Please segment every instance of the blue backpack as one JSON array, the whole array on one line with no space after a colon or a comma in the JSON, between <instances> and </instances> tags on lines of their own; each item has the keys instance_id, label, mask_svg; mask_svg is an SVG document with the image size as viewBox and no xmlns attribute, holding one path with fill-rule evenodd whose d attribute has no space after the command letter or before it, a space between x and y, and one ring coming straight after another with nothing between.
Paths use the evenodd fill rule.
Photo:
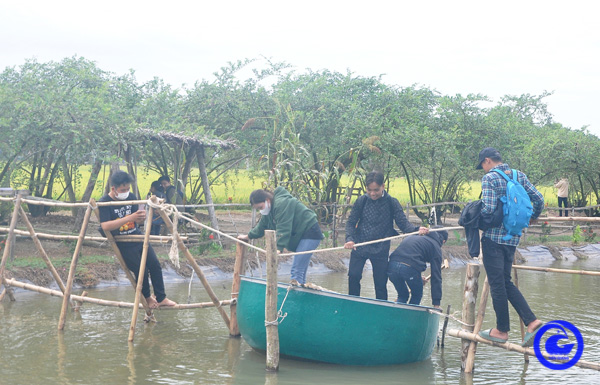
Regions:
<instances>
[{"instance_id":1,"label":"blue backpack","mask_svg":"<svg viewBox=\"0 0 600 385\"><path fill-rule=\"evenodd\" d=\"M504 177L507 182L506 191L506 196L499 198L503 203L503 212L504 216L503 221L504 228L507 230L508 234L501 239L505 240L509 240L514 236L522 236L522 229L529 226L529 222L533 212L533 207L531 203L531 199L522 185L518 181L517 171L512 169L512 179L508 177L506 173L498 169L492 169Z\"/></svg>"}]
</instances>

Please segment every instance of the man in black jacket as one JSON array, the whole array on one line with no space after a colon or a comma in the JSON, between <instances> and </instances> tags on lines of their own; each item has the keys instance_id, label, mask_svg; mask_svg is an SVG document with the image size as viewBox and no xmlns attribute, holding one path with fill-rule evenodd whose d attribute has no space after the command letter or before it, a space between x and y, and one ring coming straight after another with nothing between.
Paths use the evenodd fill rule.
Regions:
<instances>
[{"instance_id":1,"label":"man in black jacket","mask_svg":"<svg viewBox=\"0 0 600 385\"><path fill-rule=\"evenodd\" d=\"M378 299L387 300L387 282L388 278L386 273L390 246L390 240L358 247L354 244L386 238L397 234L394 228L394 221L403 233L418 232L422 234L429 232L427 228L413 225L407 219L398 200L388 195L384 188L384 175L380 172L370 172L366 178L367 193L356 200L345 227L346 237L345 249L352 249L349 266L348 277L349 295L360 296L362 273L367 259L371 260L376 297Z\"/></svg>"},{"instance_id":2,"label":"man in black jacket","mask_svg":"<svg viewBox=\"0 0 600 385\"><path fill-rule=\"evenodd\" d=\"M448 238L448 233L444 230L432 231L425 236L413 235L405 238L402 242L390 256L387 273L391 281L394 285L398 293L398 297L397 302L414 304L419 305L422 298L424 281L421 276L421 272L426 270L426 263L430 263L431 269L431 296L434 307L439 308L442 296L442 278L441 273L442 255L441 248Z\"/></svg>"}]
</instances>

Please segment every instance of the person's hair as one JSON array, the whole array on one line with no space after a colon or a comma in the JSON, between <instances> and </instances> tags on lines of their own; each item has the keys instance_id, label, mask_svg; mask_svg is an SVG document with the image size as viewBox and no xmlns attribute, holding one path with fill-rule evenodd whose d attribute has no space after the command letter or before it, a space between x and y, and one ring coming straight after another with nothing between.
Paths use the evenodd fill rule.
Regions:
<instances>
[{"instance_id":1,"label":"person's hair","mask_svg":"<svg viewBox=\"0 0 600 385\"><path fill-rule=\"evenodd\" d=\"M441 230L443 231L430 232L428 235L437 233L440 238L445 242L448 240L448 232L445 230ZM430 227L432 228L430 229L435 229L444 228L444 226L440 225L435 225Z\"/></svg>"},{"instance_id":2,"label":"person's hair","mask_svg":"<svg viewBox=\"0 0 600 385\"><path fill-rule=\"evenodd\" d=\"M112 187L118 187L126 184L130 184L133 182L133 178L126 172L119 170L119 171L114 172L110 179L110 183Z\"/></svg>"},{"instance_id":3,"label":"person's hair","mask_svg":"<svg viewBox=\"0 0 600 385\"><path fill-rule=\"evenodd\" d=\"M164 175L162 176L158 179L159 184L160 183L163 181L166 181L170 183L171 183L171 180L169 176Z\"/></svg>"},{"instance_id":4,"label":"person's hair","mask_svg":"<svg viewBox=\"0 0 600 385\"><path fill-rule=\"evenodd\" d=\"M381 187L384 183L384 176L382 172L378 171L371 171L373 172L368 173L366 177L365 182L366 186L367 186L374 182Z\"/></svg>"},{"instance_id":5,"label":"person's hair","mask_svg":"<svg viewBox=\"0 0 600 385\"><path fill-rule=\"evenodd\" d=\"M251 192L249 200L251 205L264 202L268 199L272 201L273 201L273 194L271 191L262 189L258 189Z\"/></svg>"},{"instance_id":6,"label":"person's hair","mask_svg":"<svg viewBox=\"0 0 600 385\"><path fill-rule=\"evenodd\" d=\"M157 181L152 182L151 187L152 188L154 188L156 190L160 190L162 189L162 185L161 185L160 181L157 180Z\"/></svg>"},{"instance_id":7,"label":"person's hair","mask_svg":"<svg viewBox=\"0 0 600 385\"><path fill-rule=\"evenodd\" d=\"M498 151L497 155L493 155L488 157L489 158L494 162L501 162L503 161L501 156Z\"/></svg>"}]
</instances>

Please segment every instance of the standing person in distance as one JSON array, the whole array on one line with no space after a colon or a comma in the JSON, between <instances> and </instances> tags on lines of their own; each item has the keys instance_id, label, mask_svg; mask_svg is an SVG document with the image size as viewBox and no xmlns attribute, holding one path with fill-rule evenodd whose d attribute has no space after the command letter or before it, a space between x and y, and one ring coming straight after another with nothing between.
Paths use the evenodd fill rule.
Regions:
<instances>
[{"instance_id":1,"label":"standing person in distance","mask_svg":"<svg viewBox=\"0 0 600 385\"><path fill-rule=\"evenodd\" d=\"M508 302L512 304L527 328L522 346L527 346L531 344L538 329L542 326L542 322L535 316L522 294L511 280L511 274L515 251L521 238L517 235L510 237L503 223L499 226L490 228L484 232L481 242L483 261L489 283L494 310L496 314L496 328L478 332L480 336L491 341L502 343L507 341L510 328ZM481 151L476 169L483 169L486 173L482 179L482 215L490 215L495 211L499 198L506 196L507 182L498 171L512 175L512 170L507 164L503 163L501 155L496 149L488 147ZM542 211L544 206L544 199L541 193L533 186L524 173L517 171L518 184L522 185L530 199L533 207L531 222L535 221Z\"/></svg>"},{"instance_id":2,"label":"standing person in distance","mask_svg":"<svg viewBox=\"0 0 600 385\"><path fill-rule=\"evenodd\" d=\"M248 242L249 240L263 237L265 230L275 230L277 234L277 247L280 252L288 251L299 252L315 250L323 239L323 235L318 223L316 214L288 192L285 188L280 186L272 192L261 189L253 191L250 196L250 205L261 212L261 218L258 224L246 235L239 235L238 239ZM312 253L294 255L291 271L292 284L306 284L306 274Z\"/></svg>"},{"instance_id":3,"label":"standing person in distance","mask_svg":"<svg viewBox=\"0 0 600 385\"><path fill-rule=\"evenodd\" d=\"M387 285L388 276L387 271L390 246L390 241L380 242L355 248L355 244L385 238L398 234L394 229L394 221L403 233L419 232L422 236L428 232L427 228L413 225L408 221L398 200L390 196L384 189L384 176L382 172L374 171L368 174L365 181L367 192L356 200L345 227L346 237L345 249L352 249L349 266L348 277L349 295L360 296L362 273L367 259L371 261L376 297L377 299L388 300Z\"/></svg>"},{"instance_id":4,"label":"standing person in distance","mask_svg":"<svg viewBox=\"0 0 600 385\"><path fill-rule=\"evenodd\" d=\"M568 217L568 191L569 185L568 178L564 177L559 180L554 186L557 188L557 192L559 212L559 216L562 217L563 211L559 208L564 207L565 216Z\"/></svg>"}]
</instances>

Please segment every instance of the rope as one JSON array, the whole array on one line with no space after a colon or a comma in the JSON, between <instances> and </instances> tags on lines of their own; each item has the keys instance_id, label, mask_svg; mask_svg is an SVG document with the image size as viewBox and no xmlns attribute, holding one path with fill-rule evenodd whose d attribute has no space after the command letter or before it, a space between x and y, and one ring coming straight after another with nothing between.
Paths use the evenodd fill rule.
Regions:
<instances>
[{"instance_id":1,"label":"rope","mask_svg":"<svg viewBox=\"0 0 600 385\"><path fill-rule=\"evenodd\" d=\"M272 321L269 321L265 320L265 326L276 326L282 323L285 318L287 317L288 313L282 314L282 310L289 293L293 287L294 286L290 284L287 289L286 294L278 311L276 320Z\"/></svg>"},{"instance_id":2,"label":"rope","mask_svg":"<svg viewBox=\"0 0 600 385\"><path fill-rule=\"evenodd\" d=\"M329 251L340 250L348 250L343 246L339 246L341 247L337 247L322 249L317 249L310 251L283 253L278 254L280 257L289 256L312 253L320 253ZM418 235L418 232L414 232L412 233L400 234L400 235L384 238L366 242L354 244L356 248L357 247L377 243L384 242L390 240L398 239L406 237L412 235ZM434 229L429 229L429 232L456 230L463 229L463 226L458 226L454 227L449 227Z\"/></svg>"},{"instance_id":3,"label":"rope","mask_svg":"<svg viewBox=\"0 0 600 385\"><path fill-rule=\"evenodd\" d=\"M460 319L455 316L458 312L454 312L453 314L445 314L440 310L436 310L428 309L428 312L432 314L437 313L442 317L451 319L462 325L469 327L474 327L474 324L468 324L464 322Z\"/></svg>"}]
</instances>

